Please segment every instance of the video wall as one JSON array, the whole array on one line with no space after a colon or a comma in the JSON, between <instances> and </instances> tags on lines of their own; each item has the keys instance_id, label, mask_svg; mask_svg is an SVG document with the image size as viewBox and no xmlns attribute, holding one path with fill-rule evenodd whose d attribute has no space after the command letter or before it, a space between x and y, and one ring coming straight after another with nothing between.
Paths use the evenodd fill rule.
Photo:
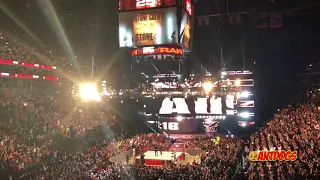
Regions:
<instances>
[{"instance_id":1,"label":"video wall","mask_svg":"<svg viewBox=\"0 0 320 180\"><path fill-rule=\"evenodd\" d=\"M239 94L233 95L230 94L219 97L213 96L208 98L203 96L199 97L194 97L190 96L185 98L181 97L165 97L161 96L150 98L145 98L140 101L144 103L144 107L141 107L146 114L152 114L161 117L174 117L180 115L188 117L205 117L209 116L214 115L238 116L247 120L251 120L254 118L255 104L254 98L252 93L248 91L245 91Z\"/></svg>"},{"instance_id":2,"label":"video wall","mask_svg":"<svg viewBox=\"0 0 320 180\"><path fill-rule=\"evenodd\" d=\"M182 48L176 47L168 47L162 46L160 47L150 46L148 47L137 48L133 50L132 51L132 56L138 56L155 55L174 55L183 56L184 52Z\"/></svg>"},{"instance_id":3,"label":"video wall","mask_svg":"<svg viewBox=\"0 0 320 180\"><path fill-rule=\"evenodd\" d=\"M224 100L220 97L216 98L217 97L213 97L209 99L204 97L202 98L189 99L181 98L165 98L162 103L162 105L159 111L159 115L166 115L175 113L178 114L227 114L234 115L235 113L234 99L233 96L227 96L229 97ZM225 105L230 110L224 110L227 112L223 113L223 106L224 102L223 101L225 101Z\"/></svg>"},{"instance_id":4,"label":"video wall","mask_svg":"<svg viewBox=\"0 0 320 180\"><path fill-rule=\"evenodd\" d=\"M206 119L199 119L187 118L183 119L175 118L161 118L158 124L158 128L163 130L170 134L187 134L208 133L213 133L217 132L217 130L219 123L217 120L208 118ZM154 123L155 122L151 121L150 124Z\"/></svg>"},{"instance_id":5,"label":"video wall","mask_svg":"<svg viewBox=\"0 0 320 180\"><path fill-rule=\"evenodd\" d=\"M176 0L119 0L119 11L126 11L137 10L154 8L163 7L173 6L176 5Z\"/></svg>"},{"instance_id":6,"label":"video wall","mask_svg":"<svg viewBox=\"0 0 320 180\"><path fill-rule=\"evenodd\" d=\"M147 10L135 11L119 13L119 46L122 47L151 46L156 45L167 44L178 43L177 30L177 11L175 7L170 8L156 9Z\"/></svg>"},{"instance_id":7,"label":"video wall","mask_svg":"<svg viewBox=\"0 0 320 180\"><path fill-rule=\"evenodd\" d=\"M193 98L195 97L183 98L171 98L169 97L152 99L152 98L147 99L143 102L146 105L145 110L147 113L154 114L158 114L159 116L182 115L192 115L190 116L197 115L237 115L237 102L234 97L230 95L225 97L213 97L209 98L203 97Z\"/></svg>"}]
</instances>

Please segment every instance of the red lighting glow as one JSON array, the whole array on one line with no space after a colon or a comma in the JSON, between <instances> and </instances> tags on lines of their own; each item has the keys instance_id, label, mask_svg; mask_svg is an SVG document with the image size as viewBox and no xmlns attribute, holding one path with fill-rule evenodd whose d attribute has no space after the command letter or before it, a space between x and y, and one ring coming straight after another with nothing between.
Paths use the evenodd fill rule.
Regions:
<instances>
[{"instance_id":1,"label":"red lighting glow","mask_svg":"<svg viewBox=\"0 0 320 180\"><path fill-rule=\"evenodd\" d=\"M14 78L21 79L40 79L40 76L36 75L28 74L16 74L12 73L0 72L0 77ZM43 76L42 79L47 80L54 81L58 80L58 77L48 76Z\"/></svg>"},{"instance_id":2,"label":"red lighting glow","mask_svg":"<svg viewBox=\"0 0 320 180\"><path fill-rule=\"evenodd\" d=\"M136 0L136 8L138 9L142 9L153 8L157 6L157 1L159 0Z\"/></svg>"},{"instance_id":3,"label":"red lighting glow","mask_svg":"<svg viewBox=\"0 0 320 180\"><path fill-rule=\"evenodd\" d=\"M192 11L192 7L191 0L185 0L185 8L187 13L188 13L191 17L193 12Z\"/></svg>"},{"instance_id":4,"label":"red lighting glow","mask_svg":"<svg viewBox=\"0 0 320 180\"><path fill-rule=\"evenodd\" d=\"M126 11L146 9L152 8L163 7L173 6L176 5L176 0L119 0L119 10L122 11Z\"/></svg>"},{"instance_id":5,"label":"red lighting glow","mask_svg":"<svg viewBox=\"0 0 320 180\"><path fill-rule=\"evenodd\" d=\"M51 81L55 81L58 80L58 77L48 76L44 76L43 79Z\"/></svg>"},{"instance_id":6,"label":"red lighting glow","mask_svg":"<svg viewBox=\"0 0 320 180\"><path fill-rule=\"evenodd\" d=\"M156 47L150 46L152 47L146 47L135 49L132 52L132 56L147 55L164 54L171 54L183 56L183 52L184 53L182 48L166 47Z\"/></svg>"},{"instance_id":7,"label":"red lighting glow","mask_svg":"<svg viewBox=\"0 0 320 180\"><path fill-rule=\"evenodd\" d=\"M26 62L16 61L5 59L0 59L0 64L12 65L21 66L35 68L39 68L53 70L58 69L54 66L43 65L31 63Z\"/></svg>"}]
</instances>

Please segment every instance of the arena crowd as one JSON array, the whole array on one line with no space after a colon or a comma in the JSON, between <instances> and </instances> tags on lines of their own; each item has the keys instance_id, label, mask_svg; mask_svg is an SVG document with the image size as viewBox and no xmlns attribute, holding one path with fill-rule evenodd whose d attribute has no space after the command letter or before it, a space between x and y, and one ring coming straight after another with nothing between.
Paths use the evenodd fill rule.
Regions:
<instances>
[{"instance_id":1,"label":"arena crowd","mask_svg":"<svg viewBox=\"0 0 320 180\"><path fill-rule=\"evenodd\" d=\"M31 40L30 36L23 32L18 30L10 31L0 28L0 60L9 60L18 61L22 63L30 63L49 66L54 66L58 69L63 70L64 74L71 73L75 73L75 65L69 62L66 57L60 56L50 50L46 47L40 42L35 39ZM1 72L12 73L30 74L34 75L43 76L56 76L61 74L58 72L41 68L32 68L21 66L11 66L0 64Z\"/></svg>"},{"instance_id":2,"label":"arena crowd","mask_svg":"<svg viewBox=\"0 0 320 180\"><path fill-rule=\"evenodd\" d=\"M203 151L199 155L199 163L195 161L186 165L169 164L164 168L155 167L133 162L129 159L121 163L116 163L111 160L114 156L124 154L134 148L138 155L160 146L165 150L171 149L172 143L166 134L155 134L137 133L121 122L117 113L103 103L93 105L85 103L81 104L72 97L56 91L52 93L39 91L30 86L18 86L10 80L0 78L0 109L1 113L0 130L0 179L6 180L13 179L34 179L45 180L49 179L66 180L91 179L110 180L143 179L147 180L162 179L169 180L186 179L193 180L204 179L208 180L217 179L227 180L242 179L319 179L320 145L320 127L319 106L313 100L319 98L319 89L308 91L307 101L288 105L288 107L278 111L265 127L262 127L247 140L239 138L223 137L216 138L208 137L193 138L185 148L199 148ZM17 36L0 30L0 58L28 62L39 63L37 55L53 58L50 53L28 47L16 40ZM249 152L259 150L298 150L298 159L293 162L249 162L247 157ZM14 65L11 70L29 73L27 68L14 69ZM29 71L40 71L36 68Z\"/></svg>"}]
</instances>

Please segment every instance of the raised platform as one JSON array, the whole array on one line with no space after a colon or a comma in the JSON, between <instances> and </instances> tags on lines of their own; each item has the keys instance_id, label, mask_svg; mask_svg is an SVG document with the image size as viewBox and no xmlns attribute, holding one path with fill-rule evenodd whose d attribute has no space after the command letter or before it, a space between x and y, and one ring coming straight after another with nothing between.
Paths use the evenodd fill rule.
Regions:
<instances>
[{"instance_id":1,"label":"raised platform","mask_svg":"<svg viewBox=\"0 0 320 180\"><path fill-rule=\"evenodd\" d=\"M162 155L159 150L157 157L155 151L148 151L144 153L145 165L152 166L159 166L164 165L165 161L169 161L173 162L178 161L182 161L183 159L183 152L178 152L166 151L162 151ZM136 157L136 159L140 160L140 157Z\"/></svg>"}]
</instances>

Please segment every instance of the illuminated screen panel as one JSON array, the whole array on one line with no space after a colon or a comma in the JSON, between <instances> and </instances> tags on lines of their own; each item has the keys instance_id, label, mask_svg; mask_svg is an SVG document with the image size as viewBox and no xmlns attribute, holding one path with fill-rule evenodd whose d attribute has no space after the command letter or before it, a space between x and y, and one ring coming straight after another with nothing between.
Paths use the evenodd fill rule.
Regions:
<instances>
[{"instance_id":1,"label":"illuminated screen panel","mask_svg":"<svg viewBox=\"0 0 320 180\"><path fill-rule=\"evenodd\" d=\"M42 65L32 63L17 61L5 59L0 59L0 64L12 65L19 66L29 67L34 68L38 68L49 69L53 70L58 69L54 66Z\"/></svg>"},{"instance_id":2,"label":"illuminated screen panel","mask_svg":"<svg viewBox=\"0 0 320 180\"><path fill-rule=\"evenodd\" d=\"M153 82L155 83L151 83L153 87L153 88L158 89L171 89L178 88L179 86L177 82Z\"/></svg>"},{"instance_id":3,"label":"illuminated screen panel","mask_svg":"<svg viewBox=\"0 0 320 180\"><path fill-rule=\"evenodd\" d=\"M225 114L223 111L222 107L221 98L216 98L212 97L210 100L210 103L207 102L207 98L198 98L193 101L194 102L189 102L183 98L165 98L162 103L162 105L159 111L159 115L163 115L178 114L192 114L191 112L194 106L195 115L196 114ZM226 99L226 105L228 109L227 111L226 109L226 114L232 115L235 115L236 112L234 104L234 100L233 96L228 96Z\"/></svg>"},{"instance_id":4,"label":"illuminated screen panel","mask_svg":"<svg viewBox=\"0 0 320 180\"><path fill-rule=\"evenodd\" d=\"M174 118L171 119L167 118L169 119L164 119L160 121L160 126L159 128L166 131L167 132L176 134L185 133L187 134L192 133L196 133L198 132L197 125L197 121L194 119L188 119L178 120Z\"/></svg>"},{"instance_id":5,"label":"illuminated screen panel","mask_svg":"<svg viewBox=\"0 0 320 180\"><path fill-rule=\"evenodd\" d=\"M150 46L152 47L147 47L139 48L132 50L132 56L150 55L165 54L172 54L176 55L183 56L183 52L184 53L182 48L166 47L158 47Z\"/></svg>"},{"instance_id":6,"label":"illuminated screen panel","mask_svg":"<svg viewBox=\"0 0 320 180\"><path fill-rule=\"evenodd\" d=\"M119 13L119 46L123 47L148 46L178 43L177 30L177 23L176 8L166 8L164 9L158 9L129 12Z\"/></svg>"},{"instance_id":7,"label":"illuminated screen panel","mask_svg":"<svg viewBox=\"0 0 320 180\"><path fill-rule=\"evenodd\" d=\"M119 0L119 11L125 11L138 10L154 8L163 7L173 6L176 5L176 0Z\"/></svg>"},{"instance_id":8,"label":"illuminated screen panel","mask_svg":"<svg viewBox=\"0 0 320 180\"><path fill-rule=\"evenodd\" d=\"M237 115L237 103L234 99L235 97L231 95L226 97L227 98L223 98L223 103L220 97L213 97L209 99L205 97L191 98L193 97L183 98L178 97L172 98L167 97L163 98L158 98L145 100L146 109L144 109L147 113L156 114L161 116L182 115L192 116L195 115Z\"/></svg>"},{"instance_id":9,"label":"illuminated screen panel","mask_svg":"<svg viewBox=\"0 0 320 180\"><path fill-rule=\"evenodd\" d=\"M181 20L179 36L180 38L180 44L182 44L184 48L189 49L191 49L192 43L193 24L193 20L192 20L191 16L189 16L185 11L182 11L182 16Z\"/></svg>"},{"instance_id":10,"label":"illuminated screen panel","mask_svg":"<svg viewBox=\"0 0 320 180\"><path fill-rule=\"evenodd\" d=\"M205 97L189 97L185 98L179 97L172 97L174 98L167 97L151 99L144 100L146 107L143 109L149 114L157 114L162 117L169 117L179 115L191 117L195 116L198 117L216 115L222 115L239 116L247 118L254 116L255 103L252 94L248 95L245 91L240 95L232 95L230 94L223 97L214 97L209 98ZM175 84L164 84L157 84L157 86L161 86L163 89L170 88L174 88Z\"/></svg>"},{"instance_id":11,"label":"illuminated screen panel","mask_svg":"<svg viewBox=\"0 0 320 180\"><path fill-rule=\"evenodd\" d=\"M192 5L191 0L183 0L183 5L185 10L188 14L188 15L192 16L193 14L193 9Z\"/></svg>"},{"instance_id":12,"label":"illuminated screen panel","mask_svg":"<svg viewBox=\"0 0 320 180\"><path fill-rule=\"evenodd\" d=\"M17 74L2 72L0 72L0 77L9 78L25 79L40 79L42 78L38 75L26 74ZM55 81L58 80L58 77L48 76L43 76L42 79L47 80Z\"/></svg>"},{"instance_id":13,"label":"illuminated screen panel","mask_svg":"<svg viewBox=\"0 0 320 180\"><path fill-rule=\"evenodd\" d=\"M159 124L158 125L159 129L161 129L171 134L189 134L208 133L213 133L217 132L218 124L219 126L219 121L214 119L209 118L205 119L183 118L185 117L176 116L178 117L168 118L160 118ZM151 124L155 122L147 122Z\"/></svg>"}]
</instances>

